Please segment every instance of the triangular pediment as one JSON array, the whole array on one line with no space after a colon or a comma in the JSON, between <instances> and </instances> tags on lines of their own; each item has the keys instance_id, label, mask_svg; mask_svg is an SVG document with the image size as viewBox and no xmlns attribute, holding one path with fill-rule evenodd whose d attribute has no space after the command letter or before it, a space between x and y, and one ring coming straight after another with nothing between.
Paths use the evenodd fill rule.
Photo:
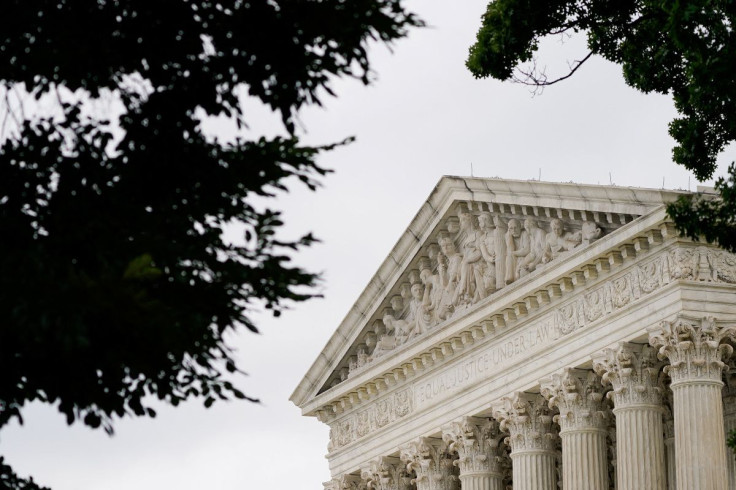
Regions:
<instances>
[{"instance_id":1,"label":"triangular pediment","mask_svg":"<svg viewBox=\"0 0 736 490\"><path fill-rule=\"evenodd\" d=\"M632 188L474 178L443 177L428 198L328 343L291 398L300 407L314 397L346 382L455 320L490 302L505 289L531 276L541 274L566 257L625 226L675 198L678 192Z\"/></svg>"}]
</instances>

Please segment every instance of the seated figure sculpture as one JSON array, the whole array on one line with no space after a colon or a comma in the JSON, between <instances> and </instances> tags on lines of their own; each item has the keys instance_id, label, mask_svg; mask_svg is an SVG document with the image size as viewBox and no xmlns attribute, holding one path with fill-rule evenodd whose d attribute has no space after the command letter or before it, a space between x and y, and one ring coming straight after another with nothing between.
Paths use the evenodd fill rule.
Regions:
<instances>
[{"instance_id":1,"label":"seated figure sculpture","mask_svg":"<svg viewBox=\"0 0 736 490\"><path fill-rule=\"evenodd\" d=\"M545 250L542 262L546 263L555 259L564 252L571 250L581 243L582 239L580 232L574 233L564 233L562 221L559 219L553 219L550 225L551 231L546 235L545 242Z\"/></svg>"},{"instance_id":2,"label":"seated figure sculpture","mask_svg":"<svg viewBox=\"0 0 736 490\"><path fill-rule=\"evenodd\" d=\"M521 259L518 264L518 269L517 273L519 277L524 276L533 271L542 262L545 248L545 240L546 236L543 230L540 228L535 220L531 218L527 218L524 222L524 230L528 233L529 241L529 253Z\"/></svg>"}]
</instances>

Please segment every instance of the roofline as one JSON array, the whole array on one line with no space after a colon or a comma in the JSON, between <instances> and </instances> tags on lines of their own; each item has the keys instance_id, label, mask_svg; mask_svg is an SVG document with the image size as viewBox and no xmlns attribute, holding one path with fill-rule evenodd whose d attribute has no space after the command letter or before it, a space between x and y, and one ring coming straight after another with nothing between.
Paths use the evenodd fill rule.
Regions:
<instances>
[{"instance_id":1,"label":"roofline","mask_svg":"<svg viewBox=\"0 0 736 490\"><path fill-rule=\"evenodd\" d=\"M403 271L403 266L409 263L454 201L510 202L517 205L531 205L565 209L583 209L591 211L621 213L643 215L662 205L690 192L648 188L545 182L533 180L510 180L494 178L443 176L436 185L360 295L289 398L296 406L303 407L309 396L316 393L329 376L332 364L343 356L361 332L363 322L372 315L371 307L377 308L382 298L390 292Z\"/></svg>"}]
</instances>

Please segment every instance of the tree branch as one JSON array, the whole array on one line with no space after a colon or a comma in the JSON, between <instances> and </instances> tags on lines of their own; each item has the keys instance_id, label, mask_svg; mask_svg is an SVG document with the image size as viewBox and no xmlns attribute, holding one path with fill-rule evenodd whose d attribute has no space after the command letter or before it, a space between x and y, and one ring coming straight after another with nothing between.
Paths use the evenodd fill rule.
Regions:
<instances>
[{"instance_id":1,"label":"tree branch","mask_svg":"<svg viewBox=\"0 0 736 490\"><path fill-rule=\"evenodd\" d=\"M594 54L592 50L581 60L577 60L568 66L570 71L565 75L553 80L548 80L545 70L537 70L536 59L532 61L531 69L525 70L518 68L512 79L513 82L533 87L535 88L534 92L536 93L536 89L542 89L547 86L552 85L569 78Z\"/></svg>"}]
</instances>

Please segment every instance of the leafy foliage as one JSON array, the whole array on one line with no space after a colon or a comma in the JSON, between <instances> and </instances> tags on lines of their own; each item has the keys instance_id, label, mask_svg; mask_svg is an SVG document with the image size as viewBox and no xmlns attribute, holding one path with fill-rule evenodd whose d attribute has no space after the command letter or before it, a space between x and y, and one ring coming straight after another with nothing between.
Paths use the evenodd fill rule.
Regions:
<instances>
[{"instance_id":1,"label":"leafy foliage","mask_svg":"<svg viewBox=\"0 0 736 490\"><path fill-rule=\"evenodd\" d=\"M277 315L290 303L313 298L316 275L289 263L293 252L315 242L311 234L293 241L280 241L276 233L282 222L279 211L255 204L285 191L296 179L313 190L327 170L317 164L317 155L349 141L314 147L302 145L294 131L294 117L305 104L318 104L331 92L330 79L347 76L369 83L368 42L392 42L422 23L396 0L96 0L6 0L0 18L0 82L6 101L0 152L0 307L0 398L8 407L0 416L0 427L21 414L22 406L33 399L56 404L70 424L76 420L112 432L114 416L156 414L143 400L151 395L174 405L193 397L204 397L206 407L217 399L246 398L226 377L239 369L223 336L240 326L257 331L248 311L260 304ZM289 136L222 143L207 136L200 126L204 116L221 116L243 127L250 122L240 99L248 93L279 113ZM89 113L89 102L120 106L119 123ZM246 227L243 243L223 243L223 230L234 222ZM34 97L20 109L9 106L9 95L24 91ZM34 109L54 101L57 112L46 115Z\"/></svg>"},{"instance_id":2,"label":"leafy foliage","mask_svg":"<svg viewBox=\"0 0 736 490\"><path fill-rule=\"evenodd\" d=\"M475 43L470 49L467 66L476 77L491 77L506 80L516 76L514 71L521 64L532 61L541 39L546 36L571 32L586 32L590 52L622 66L624 78L629 85L647 93L671 94L679 116L669 124L669 134L678 142L672 151L674 161L692 171L699 180L711 178L716 168L716 158L725 146L736 139L736 36L733 31L736 20L736 3L732 0L690 0L674 1L624 0L613 2L602 0L555 0L544 2L529 0L495 0L489 4ZM735 174L732 166L729 179L719 181L720 198L705 205L702 199L684 198L668 209L680 230L694 237L702 235L733 251L736 240L731 217L735 204L732 189ZM564 78L549 80L543 75L526 71L521 78L529 84L550 85ZM579 67L579 62L572 67L573 71Z\"/></svg>"},{"instance_id":3,"label":"leafy foliage","mask_svg":"<svg viewBox=\"0 0 736 490\"><path fill-rule=\"evenodd\" d=\"M13 471L11 467L4 462L4 458L0 456L0 488L5 489L30 490L50 490L46 487L38 486L33 480L33 478L24 479L17 476Z\"/></svg>"}]
</instances>

